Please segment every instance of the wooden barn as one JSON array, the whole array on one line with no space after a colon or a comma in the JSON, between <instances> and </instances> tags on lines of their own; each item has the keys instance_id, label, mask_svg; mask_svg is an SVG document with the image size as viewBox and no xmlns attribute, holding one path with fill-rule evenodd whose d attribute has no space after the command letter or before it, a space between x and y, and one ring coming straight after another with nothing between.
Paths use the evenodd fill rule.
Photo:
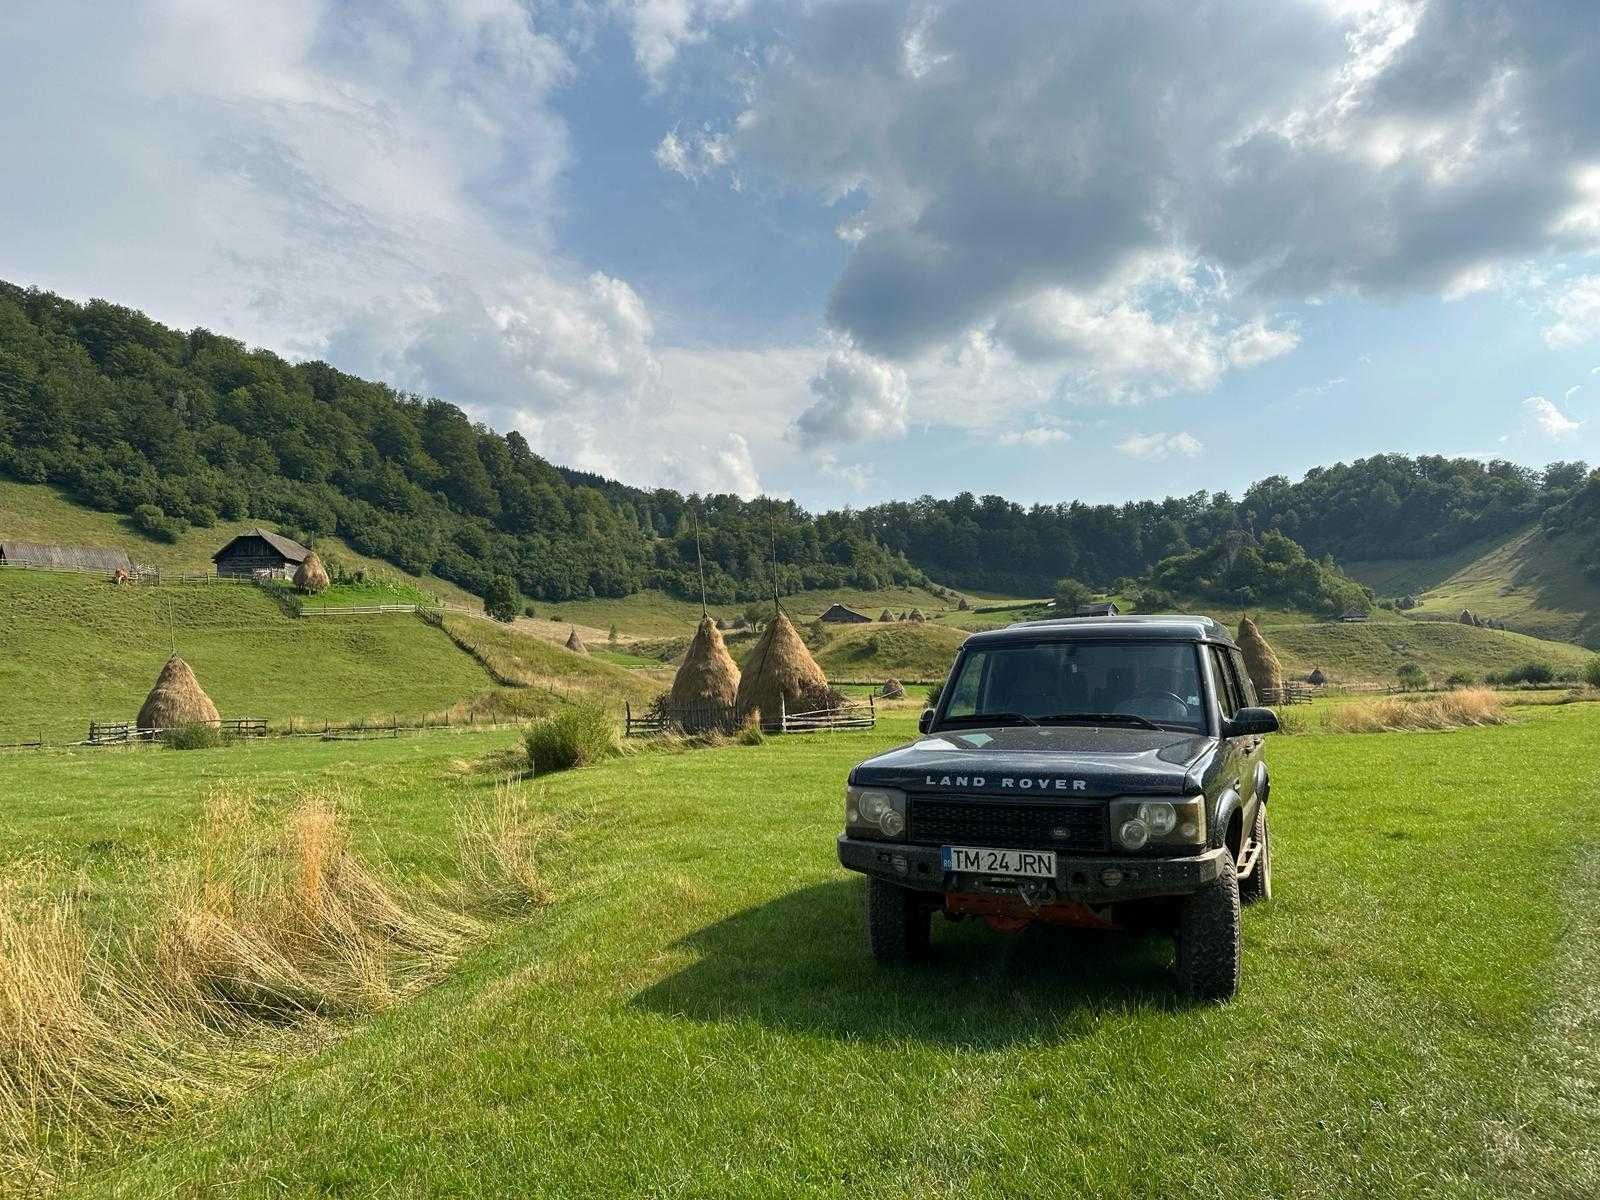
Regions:
<instances>
[{"instance_id":1,"label":"wooden barn","mask_svg":"<svg viewBox=\"0 0 1600 1200\"><path fill-rule=\"evenodd\" d=\"M835 623L867 623L871 621L870 617L836 602L820 615L820 621Z\"/></svg>"},{"instance_id":2,"label":"wooden barn","mask_svg":"<svg viewBox=\"0 0 1600 1200\"><path fill-rule=\"evenodd\" d=\"M0 542L0 565L111 574L120 571L133 574L133 565L125 551L107 548L63 546L16 541Z\"/></svg>"},{"instance_id":3,"label":"wooden barn","mask_svg":"<svg viewBox=\"0 0 1600 1200\"><path fill-rule=\"evenodd\" d=\"M1109 600L1078 605L1073 614L1078 617L1106 617L1119 615L1120 611L1117 605Z\"/></svg>"},{"instance_id":4,"label":"wooden barn","mask_svg":"<svg viewBox=\"0 0 1600 1200\"><path fill-rule=\"evenodd\" d=\"M253 528L238 534L213 555L218 576L229 577L279 576L288 579L311 551L292 539L258 528Z\"/></svg>"}]
</instances>

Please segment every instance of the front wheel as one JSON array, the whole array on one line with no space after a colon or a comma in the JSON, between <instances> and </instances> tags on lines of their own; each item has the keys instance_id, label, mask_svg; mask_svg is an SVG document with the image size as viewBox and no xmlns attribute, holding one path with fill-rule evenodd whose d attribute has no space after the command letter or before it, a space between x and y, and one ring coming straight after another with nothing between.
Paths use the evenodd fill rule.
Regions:
<instances>
[{"instance_id":1,"label":"front wheel","mask_svg":"<svg viewBox=\"0 0 1600 1200\"><path fill-rule=\"evenodd\" d=\"M1218 878L1182 901L1179 912L1176 939L1178 984L1183 993L1193 999L1219 1001L1234 998L1239 986L1241 950L1240 890L1232 854L1223 851Z\"/></svg>"},{"instance_id":2,"label":"front wheel","mask_svg":"<svg viewBox=\"0 0 1600 1200\"><path fill-rule=\"evenodd\" d=\"M868 878L866 895L866 915L868 942L873 957L881 963L897 963L923 958L929 950L931 931L931 911L915 891L875 878Z\"/></svg>"},{"instance_id":3,"label":"front wheel","mask_svg":"<svg viewBox=\"0 0 1600 1200\"><path fill-rule=\"evenodd\" d=\"M1245 852L1251 865L1248 875L1239 881L1240 902L1247 905L1272 899L1272 879L1271 844L1267 805L1259 804L1251 836L1245 848Z\"/></svg>"}]
</instances>

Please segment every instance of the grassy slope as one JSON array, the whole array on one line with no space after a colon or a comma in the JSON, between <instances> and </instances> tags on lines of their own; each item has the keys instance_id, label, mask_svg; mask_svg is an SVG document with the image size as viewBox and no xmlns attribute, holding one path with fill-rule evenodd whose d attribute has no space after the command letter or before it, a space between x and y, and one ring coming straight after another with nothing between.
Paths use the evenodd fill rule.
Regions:
<instances>
[{"instance_id":1,"label":"grassy slope","mask_svg":"<svg viewBox=\"0 0 1600 1200\"><path fill-rule=\"evenodd\" d=\"M190 528L177 542L169 544L146 537L124 517L81 507L48 486L20 484L0 477L0 539L123 548L135 562L165 571L196 572L213 570L211 556L236 533L262 523L254 521L221 522L211 529ZM336 559L348 569L364 568L375 581L387 580L407 588L455 602L481 607L481 600L436 576L411 576L388 563L357 554L338 537L319 539L316 547L323 557ZM351 600L353 604L390 601Z\"/></svg>"},{"instance_id":2,"label":"grassy slope","mask_svg":"<svg viewBox=\"0 0 1600 1200\"><path fill-rule=\"evenodd\" d=\"M447 631L476 647L475 651L503 677L551 692L560 698L598 702L618 708L627 700L637 705L651 699L661 688L647 675L601 658L599 650L587 657L495 621L447 612L442 618Z\"/></svg>"},{"instance_id":3,"label":"grassy slope","mask_svg":"<svg viewBox=\"0 0 1600 1200\"><path fill-rule=\"evenodd\" d=\"M965 636L964 632L931 622L842 626L830 631L827 645L813 653L831 680L938 679L945 677Z\"/></svg>"},{"instance_id":4,"label":"grassy slope","mask_svg":"<svg viewBox=\"0 0 1600 1200\"><path fill-rule=\"evenodd\" d=\"M90 719L132 719L173 645L189 662L224 716L349 718L430 712L492 685L485 671L440 633L411 616L289 618L265 593L242 583L118 588L91 576L0 570L0 606L10 625L6 655L0 656L0 693L6 696L2 730L22 734L41 731L49 738L84 736Z\"/></svg>"},{"instance_id":5,"label":"grassy slope","mask_svg":"<svg viewBox=\"0 0 1600 1200\"><path fill-rule=\"evenodd\" d=\"M791 1196L1266 1195L1334 1197L1588 1195L1600 1189L1584 1097L1598 1086L1595 965L1600 849L1591 821L1600 735L1593 705L1539 712L1515 727L1444 734L1273 739L1278 899L1245 915L1244 993L1229 1007L1187 1007L1172 996L1163 941L1040 932L1007 939L972 923L936 929L936 962L913 970L874 969L863 948L859 883L833 862L839 782L851 763L909 733L909 718L870 734L791 738L749 748L636 758L524 785L567 832L549 874L560 882L556 906L470 960L456 977L203 1119L172 1125L141 1154L83 1181L83 1194L426 1194ZM296 744L183 754L25 756L14 761L0 856L160 854L194 800L193 775L348 781L360 822L403 867L431 865L451 806L491 782L450 762L494 742L479 735L354 747ZM98 797L127 780L128 805L105 806Z\"/></svg>"},{"instance_id":6,"label":"grassy slope","mask_svg":"<svg viewBox=\"0 0 1600 1200\"><path fill-rule=\"evenodd\" d=\"M1459 670L1480 677L1487 672L1500 671L1534 660L1560 668L1581 667L1593 655L1587 650L1562 642L1547 641L1517 633L1464 626L1453 622L1398 620L1374 621L1358 624L1331 623L1264 627L1264 632L1289 674L1302 677L1318 666L1336 682L1366 681L1392 683L1402 662L1415 662L1438 681Z\"/></svg>"},{"instance_id":7,"label":"grassy slope","mask_svg":"<svg viewBox=\"0 0 1600 1200\"><path fill-rule=\"evenodd\" d=\"M553 619L565 635L566 622L605 631L615 623L620 633L654 637L691 636L701 614L701 605L652 589L623 598L544 603L534 602L539 617ZM841 603L875 617L886 607L898 610L919 607L927 614L946 605L926 590L897 588L869 592L849 589L810 591L783 597L784 607L797 623L812 620L832 603ZM741 615L748 604L710 605L712 616L732 618Z\"/></svg>"}]
</instances>

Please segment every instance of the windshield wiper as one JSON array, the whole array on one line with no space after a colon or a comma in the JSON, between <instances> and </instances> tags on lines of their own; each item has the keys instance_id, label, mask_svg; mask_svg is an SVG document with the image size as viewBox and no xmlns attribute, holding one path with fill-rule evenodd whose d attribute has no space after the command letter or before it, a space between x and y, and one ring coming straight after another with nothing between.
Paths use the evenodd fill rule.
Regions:
<instances>
[{"instance_id":1,"label":"windshield wiper","mask_svg":"<svg viewBox=\"0 0 1600 1200\"><path fill-rule=\"evenodd\" d=\"M1165 727L1145 717L1136 714L1113 713L1074 712L1054 714L1040 717L1036 723L1045 724L1126 724L1159 731Z\"/></svg>"},{"instance_id":2,"label":"windshield wiper","mask_svg":"<svg viewBox=\"0 0 1600 1200\"><path fill-rule=\"evenodd\" d=\"M963 723L984 723L1001 724L999 723L1038 725L1038 721L1024 714L1017 712L986 712L957 717L948 717L940 724Z\"/></svg>"}]
</instances>

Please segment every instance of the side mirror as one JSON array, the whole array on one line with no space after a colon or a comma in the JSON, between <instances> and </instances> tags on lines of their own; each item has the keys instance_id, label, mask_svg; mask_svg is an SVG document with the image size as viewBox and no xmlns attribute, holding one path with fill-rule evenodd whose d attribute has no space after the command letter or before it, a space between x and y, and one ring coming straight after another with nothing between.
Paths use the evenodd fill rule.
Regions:
<instances>
[{"instance_id":1,"label":"side mirror","mask_svg":"<svg viewBox=\"0 0 1600 1200\"><path fill-rule=\"evenodd\" d=\"M1222 724L1222 732L1225 737L1255 736L1277 732L1280 727L1278 717L1272 709L1264 707L1247 707L1239 710L1230 718L1225 718Z\"/></svg>"},{"instance_id":2,"label":"side mirror","mask_svg":"<svg viewBox=\"0 0 1600 1200\"><path fill-rule=\"evenodd\" d=\"M925 708L919 716L918 725L919 732L926 735L931 729L934 717L934 709L930 708Z\"/></svg>"}]
</instances>

